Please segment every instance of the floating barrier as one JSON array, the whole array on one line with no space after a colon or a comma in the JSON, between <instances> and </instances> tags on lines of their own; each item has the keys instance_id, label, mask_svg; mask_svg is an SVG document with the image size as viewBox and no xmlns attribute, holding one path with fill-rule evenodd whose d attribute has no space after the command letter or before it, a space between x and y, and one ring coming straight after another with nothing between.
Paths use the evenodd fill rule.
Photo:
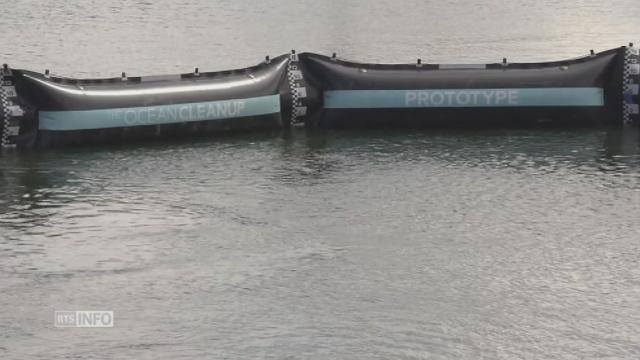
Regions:
<instances>
[{"instance_id":1,"label":"floating barrier","mask_svg":"<svg viewBox=\"0 0 640 360\"><path fill-rule=\"evenodd\" d=\"M468 127L505 126L527 126L543 123L566 125L618 124L638 120L638 85L640 78L637 47L624 47L569 60L541 63L509 63L505 58L501 63L470 65L425 64L420 59L414 64L393 65L356 63L338 59L335 54L331 57L308 53L300 54L300 67L309 86L309 107L306 122L309 127L332 128L361 128L385 126L419 127L424 126Z\"/></svg>"},{"instance_id":2,"label":"floating barrier","mask_svg":"<svg viewBox=\"0 0 640 360\"><path fill-rule=\"evenodd\" d=\"M203 135L228 131L241 131L284 128L289 126L292 115L290 85L288 78L291 56L283 55L250 68L218 72L201 72L196 68L193 73L162 76L129 77L123 72L121 77L105 79L72 79L52 76L48 70L43 74L25 70L12 69L5 65L2 70L2 121L0 127L2 147L37 148L60 146L131 142L143 139L163 139L191 135Z\"/></svg>"},{"instance_id":3,"label":"floating barrier","mask_svg":"<svg viewBox=\"0 0 640 360\"><path fill-rule=\"evenodd\" d=\"M453 127L528 126L542 124L583 126L596 124L615 125L640 121L639 112L640 56L637 48L632 45L568 60L542 63L510 63L505 59L499 63L472 65L427 64L418 59L417 63L394 65L357 63L311 53L283 55L249 68L227 71L202 73L196 68L192 73L162 76L129 77L123 72L121 77L105 79L73 79L53 76L47 69L44 74L2 66L0 73L0 148L36 148L130 142L143 139L165 139L233 131L288 128L291 124L302 123L311 128L423 127L428 126Z\"/></svg>"}]
</instances>

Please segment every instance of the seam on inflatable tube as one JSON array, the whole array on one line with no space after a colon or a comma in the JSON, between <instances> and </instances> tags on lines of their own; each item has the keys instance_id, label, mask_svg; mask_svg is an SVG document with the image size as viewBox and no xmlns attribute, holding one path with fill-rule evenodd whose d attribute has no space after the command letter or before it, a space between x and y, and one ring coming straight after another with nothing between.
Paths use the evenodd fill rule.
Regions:
<instances>
[{"instance_id":1,"label":"seam on inflatable tube","mask_svg":"<svg viewBox=\"0 0 640 360\"><path fill-rule=\"evenodd\" d=\"M638 117L638 90L640 70L640 62L639 49L631 46L625 48L624 62L622 83L623 91L623 108L622 113L623 119L623 123L628 124Z\"/></svg>"},{"instance_id":2,"label":"seam on inflatable tube","mask_svg":"<svg viewBox=\"0 0 640 360\"><path fill-rule=\"evenodd\" d=\"M306 88L304 84L301 71L298 65L298 54L292 53L289 60L287 71L288 81L292 98L292 103L290 125L294 125L300 122L300 118L305 116L307 109L302 103L302 99L306 97Z\"/></svg>"},{"instance_id":3,"label":"seam on inflatable tube","mask_svg":"<svg viewBox=\"0 0 640 360\"><path fill-rule=\"evenodd\" d=\"M0 70L0 115L3 126L1 127L2 132L0 135L0 148L4 149L9 148L15 148L16 145L12 138L18 136L20 132L20 117L24 115L24 110L11 99L16 97L15 89L15 85L13 82L13 72L5 65Z\"/></svg>"},{"instance_id":4,"label":"seam on inflatable tube","mask_svg":"<svg viewBox=\"0 0 640 360\"><path fill-rule=\"evenodd\" d=\"M624 61L622 81L623 92L622 107L622 117L624 125L630 123L630 114L629 109L627 105L627 99L626 97L630 87L629 80L630 82L630 77L629 64L631 51L629 48L625 48Z\"/></svg>"},{"instance_id":5,"label":"seam on inflatable tube","mask_svg":"<svg viewBox=\"0 0 640 360\"><path fill-rule=\"evenodd\" d=\"M296 86L294 78L293 71L297 70L297 66L295 63L297 59L296 54L291 54L290 59L287 70L288 81L292 98L291 116L290 121L290 125L294 125L297 121L297 113L296 108L298 105L298 94L296 90Z\"/></svg>"},{"instance_id":6,"label":"seam on inflatable tube","mask_svg":"<svg viewBox=\"0 0 640 360\"><path fill-rule=\"evenodd\" d=\"M0 139L0 147L5 148L9 147L9 108L8 99L5 92L4 87L4 72L3 68L0 72L0 109L3 123L2 132Z\"/></svg>"}]
</instances>

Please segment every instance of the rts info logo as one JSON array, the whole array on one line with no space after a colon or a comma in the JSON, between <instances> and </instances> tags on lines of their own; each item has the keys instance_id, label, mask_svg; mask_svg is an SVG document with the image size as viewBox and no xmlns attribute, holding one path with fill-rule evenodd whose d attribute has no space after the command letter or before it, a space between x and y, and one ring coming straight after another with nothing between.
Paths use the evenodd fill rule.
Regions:
<instances>
[{"instance_id":1,"label":"rts info logo","mask_svg":"<svg viewBox=\"0 0 640 360\"><path fill-rule=\"evenodd\" d=\"M54 323L55 327L68 328L68 327L87 328L110 328L114 327L114 311L55 311L54 316Z\"/></svg>"}]
</instances>

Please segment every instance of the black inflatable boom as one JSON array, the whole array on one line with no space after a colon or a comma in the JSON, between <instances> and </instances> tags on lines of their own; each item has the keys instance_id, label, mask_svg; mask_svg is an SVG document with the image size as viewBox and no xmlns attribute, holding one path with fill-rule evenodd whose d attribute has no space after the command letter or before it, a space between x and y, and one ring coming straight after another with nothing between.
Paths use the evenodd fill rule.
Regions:
<instances>
[{"instance_id":1,"label":"black inflatable boom","mask_svg":"<svg viewBox=\"0 0 640 360\"><path fill-rule=\"evenodd\" d=\"M77 80L4 67L0 71L0 148L38 148L57 146L128 142L141 139L203 135L222 132L288 128L292 123L303 122L310 128L443 126L448 127L529 126L542 123L581 126L598 124L615 125L639 121L639 110L640 57L637 47L623 47L564 61L541 63L501 63L474 65L416 64L391 65L354 63L311 53L283 55L250 68L210 73L191 73L165 76L127 77L124 73L118 78Z\"/></svg>"},{"instance_id":2,"label":"black inflatable boom","mask_svg":"<svg viewBox=\"0 0 640 360\"><path fill-rule=\"evenodd\" d=\"M509 63L505 60L501 63L474 65L423 64L419 59L415 64L392 65L355 63L310 53L300 54L300 65L309 89L307 126L325 128L394 126L411 127L416 126L481 127L494 125L507 126L528 126L540 123L568 125L619 124L638 118L638 49L630 46L569 60L543 63Z\"/></svg>"},{"instance_id":3,"label":"black inflatable boom","mask_svg":"<svg viewBox=\"0 0 640 360\"><path fill-rule=\"evenodd\" d=\"M11 69L5 66L2 71L3 79L2 105L4 118L2 124L2 147L39 148L55 146L112 143L154 138L171 138L189 135L202 135L227 131L241 131L283 128L289 126L291 114L291 96L287 74L291 56L283 55L250 68L220 72L200 73L197 69L192 73L162 76L128 77L123 73L119 78L81 80L57 77L25 70Z\"/></svg>"}]
</instances>

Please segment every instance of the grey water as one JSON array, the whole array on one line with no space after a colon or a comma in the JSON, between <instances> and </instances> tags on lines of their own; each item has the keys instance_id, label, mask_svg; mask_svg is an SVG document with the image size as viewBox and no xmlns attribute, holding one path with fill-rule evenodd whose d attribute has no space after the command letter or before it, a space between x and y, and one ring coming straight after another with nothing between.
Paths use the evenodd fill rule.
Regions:
<instances>
[{"instance_id":1,"label":"grey water","mask_svg":"<svg viewBox=\"0 0 640 360\"><path fill-rule=\"evenodd\" d=\"M152 144L0 155L0 359L284 359L636 359L640 357L640 136L636 128L618 129L547 130L305 132L253 134L168 144ZM244 67L293 49L330 53L354 60L377 62L456 62L535 61L565 58L640 41L640 6L636 0L444 1L393 0L255 1L194 0L41 2L32 0L3 1L0 5L0 60L14 66L76 77L156 74ZM55 328L54 310L113 310L114 328Z\"/></svg>"}]
</instances>

